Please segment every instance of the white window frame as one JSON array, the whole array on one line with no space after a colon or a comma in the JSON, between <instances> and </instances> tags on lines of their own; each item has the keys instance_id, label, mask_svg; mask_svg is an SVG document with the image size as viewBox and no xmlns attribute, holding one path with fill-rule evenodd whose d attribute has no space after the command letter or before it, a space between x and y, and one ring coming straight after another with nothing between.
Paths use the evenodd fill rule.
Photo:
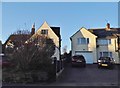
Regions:
<instances>
[{"instance_id":1,"label":"white window frame","mask_svg":"<svg viewBox=\"0 0 120 88\"><path fill-rule=\"evenodd\" d=\"M77 38L77 43L78 45L83 44L89 44L89 38L83 38ZM83 39L84 39L84 43L83 40Z\"/></svg>"},{"instance_id":2,"label":"white window frame","mask_svg":"<svg viewBox=\"0 0 120 88\"><path fill-rule=\"evenodd\" d=\"M98 39L97 41L97 45L107 45L111 44L111 39Z\"/></svg>"},{"instance_id":3,"label":"white window frame","mask_svg":"<svg viewBox=\"0 0 120 88\"><path fill-rule=\"evenodd\" d=\"M43 34L47 35L48 34L48 30L46 29L42 29L41 32L41 34Z\"/></svg>"}]
</instances>

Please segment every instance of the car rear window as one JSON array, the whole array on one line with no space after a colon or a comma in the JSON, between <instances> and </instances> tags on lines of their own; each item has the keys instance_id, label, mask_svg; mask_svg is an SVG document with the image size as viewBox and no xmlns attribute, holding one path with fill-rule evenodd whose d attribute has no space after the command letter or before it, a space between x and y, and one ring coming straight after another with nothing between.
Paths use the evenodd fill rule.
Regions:
<instances>
[{"instance_id":1,"label":"car rear window","mask_svg":"<svg viewBox=\"0 0 120 88\"><path fill-rule=\"evenodd\" d=\"M80 55L73 56L73 59L77 59L86 60L83 58L85 57L81 55Z\"/></svg>"},{"instance_id":2,"label":"car rear window","mask_svg":"<svg viewBox=\"0 0 120 88\"><path fill-rule=\"evenodd\" d=\"M110 57L101 57L100 60L111 60Z\"/></svg>"}]
</instances>

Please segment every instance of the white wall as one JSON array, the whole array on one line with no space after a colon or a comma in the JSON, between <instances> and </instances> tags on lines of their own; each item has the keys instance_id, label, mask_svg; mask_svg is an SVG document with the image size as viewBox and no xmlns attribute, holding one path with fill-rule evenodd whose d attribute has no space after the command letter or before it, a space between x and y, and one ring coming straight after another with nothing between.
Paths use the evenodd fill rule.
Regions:
<instances>
[{"instance_id":1,"label":"white wall","mask_svg":"<svg viewBox=\"0 0 120 88\"><path fill-rule=\"evenodd\" d=\"M96 36L91 33L86 29L85 28L81 28L79 32L78 32L73 36L71 37L72 41L71 42L72 56L75 55L75 51L92 51L93 57L93 61L96 62L97 62L96 49ZM89 44L82 44L78 45L77 42L77 38L79 38L79 37L83 38L81 37L88 38L89 38Z\"/></svg>"}]
</instances>

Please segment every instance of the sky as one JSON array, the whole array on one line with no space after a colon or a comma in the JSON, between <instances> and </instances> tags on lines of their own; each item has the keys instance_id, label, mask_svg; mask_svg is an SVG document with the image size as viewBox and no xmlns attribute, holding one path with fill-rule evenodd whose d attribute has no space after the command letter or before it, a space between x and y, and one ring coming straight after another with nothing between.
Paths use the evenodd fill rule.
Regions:
<instances>
[{"instance_id":1,"label":"sky","mask_svg":"<svg viewBox=\"0 0 120 88\"><path fill-rule=\"evenodd\" d=\"M105 28L108 21L111 25L111 27L118 27L118 2L3 2L2 5L0 3L0 7L2 7L2 37L0 37L0 41L1 39L3 44L11 34L20 29L26 29L30 31L31 31L32 24L36 23L35 24L36 31L44 22L44 21L48 21L46 22L51 26L56 26L60 27L61 34L62 40L62 45L61 49L62 51L63 47L67 46L67 51L68 53L71 48L71 44L70 37L82 27L84 27L88 29L91 28L100 28L104 27Z\"/></svg>"}]
</instances>

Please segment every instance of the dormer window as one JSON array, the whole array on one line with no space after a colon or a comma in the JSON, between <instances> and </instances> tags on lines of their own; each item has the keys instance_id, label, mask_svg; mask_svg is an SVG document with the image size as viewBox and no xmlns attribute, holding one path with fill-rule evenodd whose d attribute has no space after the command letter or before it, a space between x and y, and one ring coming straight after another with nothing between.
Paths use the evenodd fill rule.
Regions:
<instances>
[{"instance_id":1,"label":"dormer window","mask_svg":"<svg viewBox=\"0 0 120 88\"><path fill-rule=\"evenodd\" d=\"M48 30L44 30L46 29L42 30L41 29L41 34L46 34L47 35L48 34Z\"/></svg>"}]
</instances>

